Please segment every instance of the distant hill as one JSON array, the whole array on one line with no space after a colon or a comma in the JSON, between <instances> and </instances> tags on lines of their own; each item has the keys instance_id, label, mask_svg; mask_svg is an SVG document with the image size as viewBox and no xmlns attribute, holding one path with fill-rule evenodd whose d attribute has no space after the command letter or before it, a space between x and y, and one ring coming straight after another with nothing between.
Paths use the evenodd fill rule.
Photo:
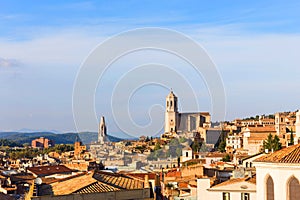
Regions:
<instances>
[{"instance_id":1,"label":"distant hill","mask_svg":"<svg viewBox=\"0 0 300 200\"><path fill-rule=\"evenodd\" d=\"M45 137L49 139L54 140L56 144L73 144L78 136L78 134L77 133L73 133L57 134L50 132L33 132L29 133L15 132L1 132L0 135L0 139L6 139L22 144L27 143L31 144L31 141L37 138L41 137Z\"/></svg>"},{"instance_id":2,"label":"distant hill","mask_svg":"<svg viewBox=\"0 0 300 200\"><path fill-rule=\"evenodd\" d=\"M37 138L41 137L45 137L49 139L54 140L56 144L73 144L77 139L78 138L85 144L89 144L93 142L97 141L97 133L95 132L90 132L72 133L74 132L57 134L52 132L29 132L31 133L25 132L0 132L0 139L6 139L14 142L20 144L28 143L31 144L31 141ZM112 136L108 135L108 137L109 141L116 142L121 141L122 139Z\"/></svg>"}]
</instances>

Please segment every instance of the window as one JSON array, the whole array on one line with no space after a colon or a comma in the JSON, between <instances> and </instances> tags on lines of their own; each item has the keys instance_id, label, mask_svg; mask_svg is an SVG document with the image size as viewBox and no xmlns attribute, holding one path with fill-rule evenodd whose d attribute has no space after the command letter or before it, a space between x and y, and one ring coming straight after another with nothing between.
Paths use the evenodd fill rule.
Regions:
<instances>
[{"instance_id":1,"label":"window","mask_svg":"<svg viewBox=\"0 0 300 200\"><path fill-rule=\"evenodd\" d=\"M223 200L230 200L230 193L227 192L223 192Z\"/></svg>"},{"instance_id":2,"label":"window","mask_svg":"<svg viewBox=\"0 0 300 200\"><path fill-rule=\"evenodd\" d=\"M271 176L270 175L267 179L266 184L266 196L267 198L265 199L270 200L274 200L274 184L273 180Z\"/></svg>"},{"instance_id":3,"label":"window","mask_svg":"<svg viewBox=\"0 0 300 200\"><path fill-rule=\"evenodd\" d=\"M241 200L250 200L250 194L248 193L241 193Z\"/></svg>"},{"instance_id":4,"label":"window","mask_svg":"<svg viewBox=\"0 0 300 200\"><path fill-rule=\"evenodd\" d=\"M300 198L300 185L298 179L294 177L292 177L288 182L288 188L287 186L288 192L288 198L286 199L291 200L299 200Z\"/></svg>"},{"instance_id":5,"label":"window","mask_svg":"<svg viewBox=\"0 0 300 200\"><path fill-rule=\"evenodd\" d=\"M186 152L186 157L188 157L188 152Z\"/></svg>"}]
</instances>

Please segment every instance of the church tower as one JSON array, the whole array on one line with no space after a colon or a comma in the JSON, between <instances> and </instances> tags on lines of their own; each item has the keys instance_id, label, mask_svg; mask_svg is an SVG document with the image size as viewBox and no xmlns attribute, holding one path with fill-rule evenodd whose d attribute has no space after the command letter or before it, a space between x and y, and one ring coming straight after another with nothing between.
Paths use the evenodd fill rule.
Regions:
<instances>
[{"instance_id":1,"label":"church tower","mask_svg":"<svg viewBox=\"0 0 300 200\"><path fill-rule=\"evenodd\" d=\"M106 132L106 128L104 116L102 116L100 122L98 132L98 143L103 144L104 144L104 143L106 140L107 133Z\"/></svg>"},{"instance_id":2,"label":"church tower","mask_svg":"<svg viewBox=\"0 0 300 200\"><path fill-rule=\"evenodd\" d=\"M178 127L177 128L178 124L178 103L177 98L173 92L172 89L170 93L166 98L166 104L165 121L165 132L176 132Z\"/></svg>"}]
</instances>

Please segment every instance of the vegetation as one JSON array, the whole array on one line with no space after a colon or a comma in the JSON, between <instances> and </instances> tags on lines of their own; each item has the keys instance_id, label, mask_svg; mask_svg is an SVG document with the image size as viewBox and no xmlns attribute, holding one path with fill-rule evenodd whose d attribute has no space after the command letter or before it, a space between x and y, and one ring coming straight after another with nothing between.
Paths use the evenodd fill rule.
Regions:
<instances>
[{"instance_id":1,"label":"vegetation","mask_svg":"<svg viewBox=\"0 0 300 200\"><path fill-rule=\"evenodd\" d=\"M290 135L291 133L290 137L290 141L289 145L293 145L294 144L294 140L293 129L291 129L291 132Z\"/></svg>"},{"instance_id":2,"label":"vegetation","mask_svg":"<svg viewBox=\"0 0 300 200\"><path fill-rule=\"evenodd\" d=\"M2 146L13 147L20 147L23 146L19 143L15 142L11 140L5 139L0 139L0 146L4 147Z\"/></svg>"},{"instance_id":3,"label":"vegetation","mask_svg":"<svg viewBox=\"0 0 300 200\"><path fill-rule=\"evenodd\" d=\"M45 149L29 148L17 149L6 149L6 153L8 154L11 159L16 159L27 158L31 159L39 155L43 154L47 154L51 152L55 152L60 153L74 150L74 146L69 144L61 144L59 145L55 145L54 147L50 147Z\"/></svg>"},{"instance_id":4,"label":"vegetation","mask_svg":"<svg viewBox=\"0 0 300 200\"><path fill-rule=\"evenodd\" d=\"M231 158L229 154L226 154L225 157L224 156L222 160L225 162L230 162L231 160Z\"/></svg>"},{"instance_id":5,"label":"vegetation","mask_svg":"<svg viewBox=\"0 0 300 200\"><path fill-rule=\"evenodd\" d=\"M179 139L174 138L176 139L172 139L169 144L169 148L168 150L162 149L159 143L156 143L153 153L152 151L149 156L146 158L149 160L158 160L158 158L163 158L174 157L172 158L180 157L182 152L182 144L181 146Z\"/></svg>"},{"instance_id":6,"label":"vegetation","mask_svg":"<svg viewBox=\"0 0 300 200\"><path fill-rule=\"evenodd\" d=\"M134 148L138 150L142 153L146 150L146 146L137 146Z\"/></svg>"},{"instance_id":7,"label":"vegetation","mask_svg":"<svg viewBox=\"0 0 300 200\"><path fill-rule=\"evenodd\" d=\"M220 142L218 148L219 151L222 152L222 153L226 151L226 134L224 130L222 130L220 137Z\"/></svg>"},{"instance_id":8,"label":"vegetation","mask_svg":"<svg viewBox=\"0 0 300 200\"><path fill-rule=\"evenodd\" d=\"M281 145L280 140L278 136L276 135L273 137L271 133L270 133L267 138L263 143L263 150L266 151L264 150L268 149L268 151L273 151L271 150L275 151L280 150L282 147L282 143Z\"/></svg>"},{"instance_id":9,"label":"vegetation","mask_svg":"<svg viewBox=\"0 0 300 200\"><path fill-rule=\"evenodd\" d=\"M202 145L202 143L200 142L194 141L191 146L192 150L195 152L199 152Z\"/></svg>"},{"instance_id":10,"label":"vegetation","mask_svg":"<svg viewBox=\"0 0 300 200\"><path fill-rule=\"evenodd\" d=\"M156 143L154 149L154 151L156 151L160 149L161 149L160 143Z\"/></svg>"},{"instance_id":11,"label":"vegetation","mask_svg":"<svg viewBox=\"0 0 300 200\"><path fill-rule=\"evenodd\" d=\"M180 143L184 143L188 140L184 137L180 137L179 140Z\"/></svg>"}]
</instances>

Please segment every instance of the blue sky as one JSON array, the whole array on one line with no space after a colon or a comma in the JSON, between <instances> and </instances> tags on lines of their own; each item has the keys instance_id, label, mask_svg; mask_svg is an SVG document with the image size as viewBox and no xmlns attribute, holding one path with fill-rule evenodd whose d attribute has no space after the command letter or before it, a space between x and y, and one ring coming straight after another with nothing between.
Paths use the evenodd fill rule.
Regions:
<instances>
[{"instance_id":1,"label":"blue sky","mask_svg":"<svg viewBox=\"0 0 300 200\"><path fill-rule=\"evenodd\" d=\"M0 1L0 108L1 112L0 121L0 130L18 130L24 128L32 129L70 131L75 129L72 111L72 96L73 84L81 64L93 49L107 38L124 31L136 28L151 27L159 27L173 29L189 36L204 47L218 68L223 80L227 98L227 112L226 119L230 120L235 118L280 111L295 110L300 107L299 99L300 71L300 17L299 11L300 5L299 1L140 1ZM142 88L133 96L134 100L130 107L132 118L139 124L143 125L148 123L150 117L146 114L149 107L154 104L160 104L164 107L164 98L169 91L165 88L152 86L148 88ZM108 103L102 100L111 89L98 87L95 98L96 102L95 106L97 116L106 115L111 134L121 132L113 122ZM204 82L190 72L181 68L184 74L189 77L192 85L199 88L197 95L202 106L201 110L211 110L210 97ZM130 65L139 58L142 62L146 54L136 54L124 59L123 63L116 63L108 73L104 83L113 87L112 79L117 81L118 67L122 65ZM175 58L150 53L156 58L169 62ZM178 69L185 64L178 62L174 66Z\"/></svg>"}]
</instances>

